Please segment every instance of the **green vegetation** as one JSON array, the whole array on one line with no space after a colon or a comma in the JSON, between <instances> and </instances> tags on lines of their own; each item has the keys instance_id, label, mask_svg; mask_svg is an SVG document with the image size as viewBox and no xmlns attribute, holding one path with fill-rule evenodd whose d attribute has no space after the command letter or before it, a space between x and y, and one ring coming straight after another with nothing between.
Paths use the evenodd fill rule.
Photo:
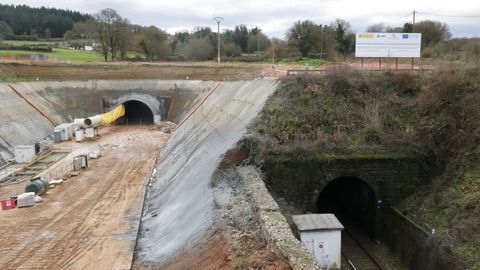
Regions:
<instances>
[{"instance_id":1,"label":"green vegetation","mask_svg":"<svg viewBox=\"0 0 480 270\"><path fill-rule=\"evenodd\" d=\"M424 74L401 73L397 74L387 73L378 74L344 70L317 77L311 76L282 79L281 84L251 128L253 134L246 142L250 144L253 161L260 163L263 158L290 155L306 155L314 153L320 157L353 156L368 157L393 153L435 153L442 172L429 187L419 187L419 191L397 206L400 211L429 231L433 228L437 231L435 237L442 245L451 247L455 260L466 269L479 269L480 249L480 170L480 86L479 67L466 68L448 68Z\"/></svg>"},{"instance_id":2,"label":"green vegetation","mask_svg":"<svg viewBox=\"0 0 480 270\"><path fill-rule=\"evenodd\" d=\"M0 51L0 57L11 56L16 57L23 56L27 57L30 55L38 55L40 54L48 56L49 60L68 61L78 62L81 61L85 62L94 61L102 61L102 56L98 52L92 51L74 50L58 48L53 48L51 53L38 53L29 51L11 50L4 51Z\"/></svg>"},{"instance_id":3,"label":"green vegetation","mask_svg":"<svg viewBox=\"0 0 480 270\"><path fill-rule=\"evenodd\" d=\"M102 54L104 61L129 60L138 61L201 61L214 60L217 56L217 33L209 27L200 26L191 31L181 31L171 35L155 26L144 26L132 24L127 18L123 18L114 9L106 8L93 15L83 14L74 11L51 8L33 8L23 5L0 5L0 39L19 40L27 40L31 42L8 42L12 44L36 45L40 44L58 47L58 43L63 43L72 48L81 49L96 44L95 49ZM239 61L244 62L263 62L271 59L274 53L281 63L309 66L319 66L324 63L323 59L336 62L346 60L353 56L355 35L350 23L342 19L336 19L328 24L319 24L307 19L295 22L287 31L285 40L270 38L257 27L248 27L243 24L236 25L233 29L226 29L220 35L221 56L225 62ZM425 20L415 23L415 31L422 33L422 57L454 62L480 62L480 42L476 39L452 39L448 25L438 21ZM380 24L373 25L367 28L367 32L412 32L413 28L409 22L397 27ZM53 42L36 42L40 38L46 40L57 39ZM299 61L291 59L304 58Z\"/></svg>"},{"instance_id":4,"label":"green vegetation","mask_svg":"<svg viewBox=\"0 0 480 270\"><path fill-rule=\"evenodd\" d=\"M328 63L328 61L323 59L314 59L299 57L301 58L285 58L275 59L275 63L278 64L287 64L303 66L310 67L316 67L321 66ZM272 63L272 59L266 59L262 62L265 63Z\"/></svg>"},{"instance_id":5,"label":"green vegetation","mask_svg":"<svg viewBox=\"0 0 480 270\"><path fill-rule=\"evenodd\" d=\"M32 41L20 40L4 40L0 42L0 44L5 44L17 46L21 46L25 45L29 46L34 45L38 45L57 46L62 43L63 43L63 41L59 41L43 40Z\"/></svg>"},{"instance_id":6,"label":"green vegetation","mask_svg":"<svg viewBox=\"0 0 480 270\"><path fill-rule=\"evenodd\" d=\"M64 33L72 28L74 23L87 20L90 16L79 12L45 7L37 8L29 7L25 5L6 5L0 4L0 21L4 22L11 27L12 32L17 36L27 35L30 37L35 39L39 37L48 38L54 38L63 37ZM11 39L15 35L8 35Z\"/></svg>"}]
</instances>

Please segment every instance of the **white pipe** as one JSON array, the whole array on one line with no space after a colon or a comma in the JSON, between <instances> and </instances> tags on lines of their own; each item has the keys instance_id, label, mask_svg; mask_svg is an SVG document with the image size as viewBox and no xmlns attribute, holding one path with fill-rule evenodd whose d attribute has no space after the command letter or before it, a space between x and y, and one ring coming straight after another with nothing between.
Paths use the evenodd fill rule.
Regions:
<instances>
[{"instance_id":1,"label":"white pipe","mask_svg":"<svg viewBox=\"0 0 480 270\"><path fill-rule=\"evenodd\" d=\"M100 115L97 115L84 119L84 122L83 122L86 127L95 127L100 124L102 120L102 116Z\"/></svg>"},{"instance_id":2,"label":"white pipe","mask_svg":"<svg viewBox=\"0 0 480 270\"><path fill-rule=\"evenodd\" d=\"M76 118L75 120L74 118L74 123L76 124L79 129L88 127L84 124L85 118Z\"/></svg>"}]
</instances>

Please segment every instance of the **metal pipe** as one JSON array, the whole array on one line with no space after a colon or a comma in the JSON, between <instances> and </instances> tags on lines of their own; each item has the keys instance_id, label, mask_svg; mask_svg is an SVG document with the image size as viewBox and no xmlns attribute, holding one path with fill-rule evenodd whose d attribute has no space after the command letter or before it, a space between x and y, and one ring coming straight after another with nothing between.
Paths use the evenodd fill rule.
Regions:
<instances>
[{"instance_id":1,"label":"metal pipe","mask_svg":"<svg viewBox=\"0 0 480 270\"><path fill-rule=\"evenodd\" d=\"M74 124L76 124L79 129L88 127L85 124L85 118L75 118L74 120Z\"/></svg>"},{"instance_id":2,"label":"metal pipe","mask_svg":"<svg viewBox=\"0 0 480 270\"><path fill-rule=\"evenodd\" d=\"M97 115L84 119L84 122L83 122L86 127L95 127L99 125L102 121L102 115Z\"/></svg>"}]
</instances>

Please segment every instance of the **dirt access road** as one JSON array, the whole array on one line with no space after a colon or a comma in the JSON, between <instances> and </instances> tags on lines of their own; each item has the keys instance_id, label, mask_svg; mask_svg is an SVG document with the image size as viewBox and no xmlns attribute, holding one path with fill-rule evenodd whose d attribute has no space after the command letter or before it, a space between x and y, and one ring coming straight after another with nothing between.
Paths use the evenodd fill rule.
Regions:
<instances>
[{"instance_id":1,"label":"dirt access road","mask_svg":"<svg viewBox=\"0 0 480 270\"><path fill-rule=\"evenodd\" d=\"M169 135L154 127L115 126L102 129L100 138L96 141L77 144L70 142L74 148L101 145L105 149L99 159L89 161L89 168L76 177L69 178L43 196L44 201L30 208L14 209L0 212L1 235L0 240L0 269L130 269L141 210L145 184L154 165L158 150L168 141ZM1 198L20 193L25 188L25 182L14 186L0 187Z\"/></svg>"}]
</instances>

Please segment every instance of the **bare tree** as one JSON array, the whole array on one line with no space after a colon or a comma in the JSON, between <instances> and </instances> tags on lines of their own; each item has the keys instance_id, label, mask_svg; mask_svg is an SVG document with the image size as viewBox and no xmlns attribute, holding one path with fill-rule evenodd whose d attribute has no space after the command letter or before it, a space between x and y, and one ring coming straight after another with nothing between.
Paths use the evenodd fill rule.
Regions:
<instances>
[{"instance_id":1,"label":"bare tree","mask_svg":"<svg viewBox=\"0 0 480 270\"><path fill-rule=\"evenodd\" d=\"M168 43L168 34L154 26L148 27L142 27L139 32L136 36L136 44L138 49L145 55L145 59L151 61L159 60L162 57L168 54L171 50Z\"/></svg>"},{"instance_id":2,"label":"bare tree","mask_svg":"<svg viewBox=\"0 0 480 270\"><path fill-rule=\"evenodd\" d=\"M201 61L211 59L213 59L215 52L215 48L212 44L210 39L207 36L202 38L193 38L189 40L182 52L182 56L187 60L194 60Z\"/></svg>"},{"instance_id":3,"label":"bare tree","mask_svg":"<svg viewBox=\"0 0 480 270\"><path fill-rule=\"evenodd\" d=\"M130 24L128 20L124 19L113 9L106 9L102 10L94 16L96 24L97 40L99 44L98 49L104 56L106 62L109 54L112 61L116 59L119 51L120 51L122 58L126 56L126 53L130 44L129 39L131 36L129 33L129 28Z\"/></svg>"}]
</instances>

